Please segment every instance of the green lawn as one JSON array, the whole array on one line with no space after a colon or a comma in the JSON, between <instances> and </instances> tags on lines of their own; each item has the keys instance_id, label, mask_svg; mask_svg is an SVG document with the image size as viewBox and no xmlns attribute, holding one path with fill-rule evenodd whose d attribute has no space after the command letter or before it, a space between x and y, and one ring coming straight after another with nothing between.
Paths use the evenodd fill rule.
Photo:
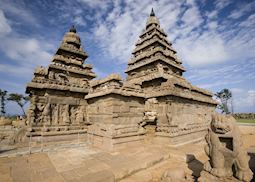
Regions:
<instances>
[{"instance_id":1,"label":"green lawn","mask_svg":"<svg viewBox=\"0 0 255 182\"><path fill-rule=\"evenodd\" d=\"M244 123L254 123L255 125L255 119L237 119L237 122Z\"/></svg>"}]
</instances>

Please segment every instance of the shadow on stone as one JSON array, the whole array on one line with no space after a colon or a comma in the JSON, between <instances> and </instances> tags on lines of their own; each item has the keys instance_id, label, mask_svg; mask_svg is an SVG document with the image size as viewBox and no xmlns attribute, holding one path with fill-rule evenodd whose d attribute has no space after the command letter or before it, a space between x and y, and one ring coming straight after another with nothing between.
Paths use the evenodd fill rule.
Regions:
<instances>
[{"instance_id":1,"label":"shadow on stone","mask_svg":"<svg viewBox=\"0 0 255 182\"><path fill-rule=\"evenodd\" d=\"M11 151L17 149L15 148L3 148L1 149L0 147L0 154L3 153Z\"/></svg>"},{"instance_id":2,"label":"shadow on stone","mask_svg":"<svg viewBox=\"0 0 255 182\"><path fill-rule=\"evenodd\" d=\"M193 154L188 154L186 155L186 159L188 166L188 167L192 172L192 176L194 176L195 182L197 181L197 180L200 176L200 174L203 169L203 163L201 162L197 159L196 158Z\"/></svg>"},{"instance_id":3,"label":"shadow on stone","mask_svg":"<svg viewBox=\"0 0 255 182\"><path fill-rule=\"evenodd\" d=\"M254 176L255 172L255 153L248 153L249 157L250 155L249 166L253 173L253 177L251 181L255 182L255 174Z\"/></svg>"}]
</instances>

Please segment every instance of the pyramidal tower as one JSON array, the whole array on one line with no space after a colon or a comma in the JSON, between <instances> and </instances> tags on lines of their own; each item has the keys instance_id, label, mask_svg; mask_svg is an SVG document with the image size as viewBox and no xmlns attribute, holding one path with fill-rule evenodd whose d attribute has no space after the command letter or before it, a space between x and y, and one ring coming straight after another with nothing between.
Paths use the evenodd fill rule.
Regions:
<instances>
[{"instance_id":1,"label":"pyramidal tower","mask_svg":"<svg viewBox=\"0 0 255 182\"><path fill-rule=\"evenodd\" d=\"M135 48L133 52L132 51L133 56L128 63L128 67L126 71L127 75L127 81L138 84L144 83L143 86L146 87L152 84L160 84L166 80L173 75L178 77L183 75L182 74L185 70L183 66L182 67L182 62L178 59L176 55L176 51L172 48L172 44L167 39L167 35L161 27L158 19L155 14L152 8L150 15L147 20L145 30L141 34Z\"/></svg>"},{"instance_id":2,"label":"pyramidal tower","mask_svg":"<svg viewBox=\"0 0 255 182\"><path fill-rule=\"evenodd\" d=\"M86 101L83 99L89 90L89 81L97 76L92 71L92 65L83 63L88 56L81 46L81 41L74 26L72 26L69 31L65 34L61 43L48 67L39 67L35 69L34 76L31 82L27 84L26 93L30 94L31 102L28 112L28 124L31 126L29 135L41 136L41 135L72 134L79 132L86 132L86 120L85 113Z\"/></svg>"}]
</instances>

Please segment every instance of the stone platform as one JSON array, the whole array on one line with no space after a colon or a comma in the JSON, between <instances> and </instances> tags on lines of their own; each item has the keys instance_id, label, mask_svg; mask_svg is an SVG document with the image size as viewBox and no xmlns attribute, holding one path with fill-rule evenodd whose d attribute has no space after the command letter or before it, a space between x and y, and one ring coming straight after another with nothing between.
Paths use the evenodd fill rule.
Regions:
<instances>
[{"instance_id":1,"label":"stone platform","mask_svg":"<svg viewBox=\"0 0 255 182\"><path fill-rule=\"evenodd\" d=\"M192 145L177 149L165 146L152 146L148 144L144 144L136 147L137 148L122 149L112 152L105 152L95 148L91 148L87 146L78 146L71 148L66 148L28 155L9 157L4 157L0 158L0 179L7 182L10 181L16 182L43 181L69 181L86 181L90 182L97 181L107 182L114 181L146 181L150 179L159 180L164 171L164 169L175 166L182 166L188 170L186 160L187 158L189 162L195 158L189 156L187 151L192 151L198 156L202 155L203 151L197 149L203 148L198 144ZM148 176L146 174L151 170L155 171ZM157 170L153 170L155 168L159 168Z\"/></svg>"},{"instance_id":2,"label":"stone platform","mask_svg":"<svg viewBox=\"0 0 255 182\"><path fill-rule=\"evenodd\" d=\"M109 152L97 148L93 148L82 140L75 140L70 143L59 142L58 144L54 143L45 143L41 152L40 144L32 148L32 154L28 155L28 148L21 148L17 150L6 152L0 152L0 181L9 182L29 182L35 181L39 182L43 181L62 182L77 182L81 181L90 182L112 182L116 181L127 182L158 182L166 169L173 169L180 168L184 169L186 173L193 176L195 180L200 177L204 162L208 160L203 150L205 143L197 143L189 144L176 148L164 145L152 145L152 141L148 137L144 144L134 147L124 148ZM254 141L255 137L254 133L249 131L254 128L240 127L245 148L248 152L251 158L249 162L251 170L255 171L255 148Z\"/></svg>"}]
</instances>

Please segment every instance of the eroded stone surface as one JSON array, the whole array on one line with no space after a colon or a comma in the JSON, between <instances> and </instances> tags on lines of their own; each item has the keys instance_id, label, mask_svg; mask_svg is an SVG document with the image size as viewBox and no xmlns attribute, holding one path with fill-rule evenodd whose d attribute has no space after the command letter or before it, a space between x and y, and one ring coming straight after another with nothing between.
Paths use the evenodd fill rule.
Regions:
<instances>
[{"instance_id":1,"label":"eroded stone surface","mask_svg":"<svg viewBox=\"0 0 255 182\"><path fill-rule=\"evenodd\" d=\"M44 135L47 136L53 136L73 134L78 132L85 133L87 128L86 113L86 109L87 103L84 97L89 91L89 80L93 79L96 75L91 71L92 66L88 64L84 64L84 60L88 57L81 45L81 40L73 26L68 33L65 34L60 46L53 58L51 63L47 68L41 67L36 68L33 79L27 86L26 92L30 94L31 102L28 111L28 118L27 123L29 126L29 131L27 135L38 136Z\"/></svg>"},{"instance_id":2,"label":"eroded stone surface","mask_svg":"<svg viewBox=\"0 0 255 182\"><path fill-rule=\"evenodd\" d=\"M235 123L236 123L235 119L231 116L227 116L215 114L212 119L211 126L209 132L206 136L206 140L208 144L205 149L206 154L208 155L210 159L204 166L204 170L210 173L214 177L208 178L212 180L211 181L215 180L222 181L235 177L241 181L248 182L252 180L253 174L249 167L249 162L250 158L244 148L243 143L240 132L238 128ZM199 181L203 181L209 174L204 172Z\"/></svg>"},{"instance_id":3,"label":"eroded stone surface","mask_svg":"<svg viewBox=\"0 0 255 182\"><path fill-rule=\"evenodd\" d=\"M78 36L74 27L66 34L50 65L46 68L42 67L37 68L34 73L34 77L30 83L28 83L26 92L30 94L31 102L28 113L28 120L27 122L30 127L26 136L52 136L52 140L56 139L56 136L88 132L88 137L94 145L110 150L121 147L139 143L144 140L146 133L150 133L154 129L153 137L157 143L170 143L174 146L196 141L203 139L211 119L211 115L215 108L216 104L212 98L212 93L200 88L191 85L182 75L185 70L172 45L167 39L167 35L161 27L155 13L151 13L147 20L146 26L141 34L134 50L131 58L128 63L127 74L127 79L123 80L119 74L112 74L105 78L98 80L92 80L96 75L91 71L92 66L87 64L83 64L87 56L81 45L80 37ZM153 126L148 128L147 124Z\"/></svg>"}]
</instances>

